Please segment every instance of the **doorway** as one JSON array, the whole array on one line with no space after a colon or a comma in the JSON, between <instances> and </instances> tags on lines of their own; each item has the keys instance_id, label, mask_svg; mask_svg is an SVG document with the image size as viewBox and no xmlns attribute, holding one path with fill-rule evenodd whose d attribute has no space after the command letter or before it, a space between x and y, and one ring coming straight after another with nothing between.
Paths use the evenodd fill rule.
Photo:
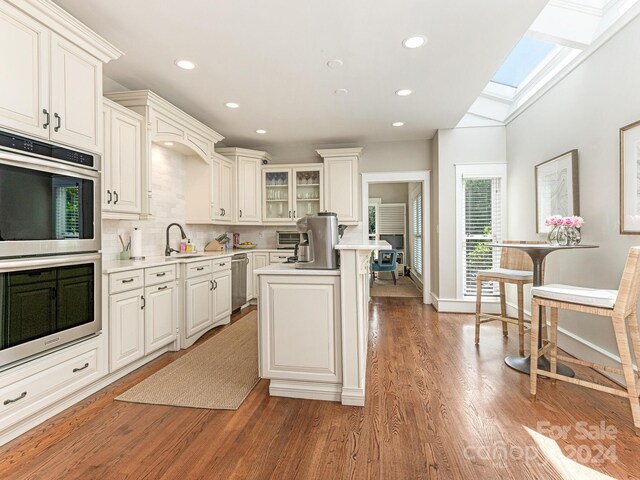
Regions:
<instances>
[{"instance_id":1,"label":"doorway","mask_svg":"<svg viewBox=\"0 0 640 480\"><path fill-rule=\"evenodd\" d=\"M372 296L421 296L425 304L431 304L430 287L429 237L430 171L416 171L414 172L379 172L362 174L362 237L364 241L373 240L385 240L393 246L395 258L390 259L388 254L381 253L378 262L384 264L395 259L394 268L378 273L372 285ZM391 269L395 274L396 280L394 283ZM422 293L416 293L416 285Z\"/></svg>"}]
</instances>

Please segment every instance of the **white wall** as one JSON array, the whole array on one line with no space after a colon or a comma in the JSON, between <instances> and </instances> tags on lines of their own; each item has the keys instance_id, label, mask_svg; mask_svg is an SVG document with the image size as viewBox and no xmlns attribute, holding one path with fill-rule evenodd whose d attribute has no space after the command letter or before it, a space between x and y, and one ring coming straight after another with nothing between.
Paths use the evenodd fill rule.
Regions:
<instances>
[{"instance_id":1,"label":"white wall","mask_svg":"<svg viewBox=\"0 0 640 480\"><path fill-rule=\"evenodd\" d=\"M369 198L381 198L383 203L407 203L408 195L408 183L386 183L370 184L369 189Z\"/></svg>"},{"instance_id":2,"label":"white wall","mask_svg":"<svg viewBox=\"0 0 640 480\"><path fill-rule=\"evenodd\" d=\"M629 247L640 244L640 237L618 234L619 196L619 128L640 119L640 95L637 90L640 83L640 18L636 18L626 27L533 105L507 126L507 152L509 160L509 233L511 238L536 239L535 225L534 166L561 153L578 148L579 167L580 214L586 219L582 230L584 243L599 245L599 249L571 252L553 253L547 260L546 283L557 282L604 288L617 288ZM578 315L561 314L560 327L608 352L617 352L610 323L606 320ZM565 337L565 346L572 342ZM573 348L583 348L576 344Z\"/></svg>"},{"instance_id":3,"label":"white wall","mask_svg":"<svg viewBox=\"0 0 640 480\"><path fill-rule=\"evenodd\" d=\"M433 222L437 222L437 232L432 231L432 238L437 235L436 246L432 248L432 261L436 264L431 273L438 278L432 278L432 292L440 299L457 299L457 289L456 255L458 246L456 236L456 187L455 164L506 163L506 127L480 127L478 128L460 128L437 131L437 158L434 158L435 174L432 183L438 203ZM434 261L434 255L438 255L438 259Z\"/></svg>"}]
</instances>

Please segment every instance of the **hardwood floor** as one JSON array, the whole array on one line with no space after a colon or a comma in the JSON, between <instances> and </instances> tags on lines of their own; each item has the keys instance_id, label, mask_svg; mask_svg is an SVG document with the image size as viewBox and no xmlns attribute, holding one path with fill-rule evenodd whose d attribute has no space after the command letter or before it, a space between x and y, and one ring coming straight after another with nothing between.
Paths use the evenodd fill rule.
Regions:
<instances>
[{"instance_id":1,"label":"hardwood floor","mask_svg":"<svg viewBox=\"0 0 640 480\"><path fill-rule=\"evenodd\" d=\"M604 478L598 471L615 478L636 478L640 468L640 440L634 433L629 406L624 400L566 384L540 381L536 403L529 402L528 377L509 369L503 362L504 354L517 352L517 331L504 341L499 324L483 326L480 347L474 347L474 321L471 315L439 314L415 298L376 298L372 301L366 407L345 407L335 403L268 397L268 381L261 381L238 411L215 411L117 402L114 397L185 353L168 353L8 444L0 448L0 478L5 479L337 479L499 479L535 479ZM609 425L608 438L583 439L575 424L582 421L588 426ZM607 380L586 368L578 371L593 379ZM564 456L576 453L583 463L570 463ZM555 442L562 427L570 429L565 437Z\"/></svg>"}]
</instances>

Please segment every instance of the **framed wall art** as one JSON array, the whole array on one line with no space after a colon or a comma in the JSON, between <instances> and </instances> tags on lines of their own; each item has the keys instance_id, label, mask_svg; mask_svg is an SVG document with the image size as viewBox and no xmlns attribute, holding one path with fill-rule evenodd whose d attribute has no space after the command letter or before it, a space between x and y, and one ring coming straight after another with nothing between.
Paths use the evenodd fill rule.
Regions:
<instances>
[{"instance_id":1,"label":"framed wall art","mask_svg":"<svg viewBox=\"0 0 640 480\"><path fill-rule=\"evenodd\" d=\"M570 216L579 214L578 162L578 150L572 150L535 166L536 223L536 233L547 233L551 227L545 226L545 219L552 215Z\"/></svg>"},{"instance_id":2,"label":"framed wall art","mask_svg":"<svg viewBox=\"0 0 640 480\"><path fill-rule=\"evenodd\" d=\"M640 234L640 121L620 128L620 234Z\"/></svg>"}]
</instances>

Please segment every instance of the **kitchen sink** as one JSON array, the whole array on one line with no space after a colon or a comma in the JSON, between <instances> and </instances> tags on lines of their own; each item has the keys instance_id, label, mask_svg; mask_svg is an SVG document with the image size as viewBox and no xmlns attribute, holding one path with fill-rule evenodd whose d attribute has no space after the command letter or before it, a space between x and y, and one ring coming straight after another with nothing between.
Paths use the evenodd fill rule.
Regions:
<instances>
[{"instance_id":1,"label":"kitchen sink","mask_svg":"<svg viewBox=\"0 0 640 480\"><path fill-rule=\"evenodd\" d=\"M168 259L175 259L190 258L194 258L203 257L206 255L203 253L183 253L179 254L172 255L169 257L165 257Z\"/></svg>"}]
</instances>

